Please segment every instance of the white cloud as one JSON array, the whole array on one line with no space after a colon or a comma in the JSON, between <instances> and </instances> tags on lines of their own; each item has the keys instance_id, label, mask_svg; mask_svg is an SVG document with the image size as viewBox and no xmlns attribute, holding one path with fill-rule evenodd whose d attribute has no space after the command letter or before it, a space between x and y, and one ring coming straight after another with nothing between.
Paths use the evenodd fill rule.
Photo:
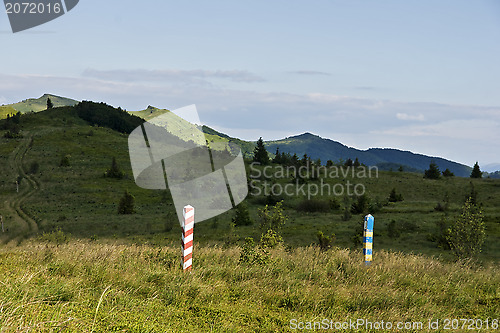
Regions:
<instances>
[{"instance_id":1,"label":"white cloud","mask_svg":"<svg viewBox=\"0 0 500 333\"><path fill-rule=\"evenodd\" d=\"M265 81L263 78L247 71L235 70L175 70L171 69L161 70L147 70L143 69L127 70L123 69L115 70L107 70L87 69L81 74L85 77L95 78L107 80L148 82L149 81L169 81L177 83L204 84L208 84L210 79L226 79L235 82L241 82L248 83Z\"/></svg>"},{"instance_id":2,"label":"white cloud","mask_svg":"<svg viewBox=\"0 0 500 333\"><path fill-rule=\"evenodd\" d=\"M425 116L424 115L420 113L415 115L411 115L404 113L397 113L396 115L397 119L401 120L418 121L423 121L425 120Z\"/></svg>"},{"instance_id":3,"label":"white cloud","mask_svg":"<svg viewBox=\"0 0 500 333\"><path fill-rule=\"evenodd\" d=\"M331 76L331 74L326 72L310 70L298 70L300 71L296 71L288 72L292 74L304 75L308 75L317 76L317 75L324 76Z\"/></svg>"}]
</instances>

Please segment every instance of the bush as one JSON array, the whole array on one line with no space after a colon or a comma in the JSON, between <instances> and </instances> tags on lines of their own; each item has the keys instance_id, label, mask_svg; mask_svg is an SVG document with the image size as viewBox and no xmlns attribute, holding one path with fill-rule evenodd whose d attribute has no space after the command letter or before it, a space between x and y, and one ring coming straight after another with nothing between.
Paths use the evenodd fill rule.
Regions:
<instances>
[{"instance_id":1,"label":"bush","mask_svg":"<svg viewBox=\"0 0 500 333\"><path fill-rule=\"evenodd\" d=\"M448 241L449 235L449 223L445 216L443 216L440 220L436 222L436 232L432 240L436 242L438 247L443 249L446 250L450 250L450 245Z\"/></svg>"},{"instance_id":2,"label":"bush","mask_svg":"<svg viewBox=\"0 0 500 333\"><path fill-rule=\"evenodd\" d=\"M403 197L402 194L397 194L396 190L394 187L391 191L389 196L388 199L389 202L396 202L403 201Z\"/></svg>"},{"instance_id":3,"label":"bush","mask_svg":"<svg viewBox=\"0 0 500 333\"><path fill-rule=\"evenodd\" d=\"M243 201L237 206L236 207L236 211L235 215L232 220L235 226L247 226L252 224L253 222L251 219L247 204Z\"/></svg>"},{"instance_id":4,"label":"bush","mask_svg":"<svg viewBox=\"0 0 500 333\"><path fill-rule=\"evenodd\" d=\"M35 161L31 163L29 169L29 173L34 174L38 173L40 165L39 164L37 161Z\"/></svg>"},{"instance_id":5,"label":"bush","mask_svg":"<svg viewBox=\"0 0 500 333\"><path fill-rule=\"evenodd\" d=\"M448 193L446 193L443 200L443 203L438 202L435 208L433 209L436 211L443 212L447 212L449 208L449 197Z\"/></svg>"},{"instance_id":6,"label":"bush","mask_svg":"<svg viewBox=\"0 0 500 333\"><path fill-rule=\"evenodd\" d=\"M262 248L274 248L281 244L283 244L283 239L279 233L274 230L268 228L267 232L266 232L261 235L260 244Z\"/></svg>"},{"instance_id":7,"label":"bush","mask_svg":"<svg viewBox=\"0 0 500 333\"><path fill-rule=\"evenodd\" d=\"M454 173L452 172L447 168L448 169L444 169L446 170L442 172L442 175L445 177L454 177Z\"/></svg>"},{"instance_id":8,"label":"bush","mask_svg":"<svg viewBox=\"0 0 500 333\"><path fill-rule=\"evenodd\" d=\"M397 238L400 236L400 232L397 227L396 222L395 220L391 220L391 221L387 226L387 232L389 237L392 238Z\"/></svg>"},{"instance_id":9,"label":"bush","mask_svg":"<svg viewBox=\"0 0 500 333\"><path fill-rule=\"evenodd\" d=\"M318 231L317 235L320 248L323 251L330 249L335 238L335 235L333 234L330 236L325 236L323 232L322 231Z\"/></svg>"},{"instance_id":10,"label":"bush","mask_svg":"<svg viewBox=\"0 0 500 333\"><path fill-rule=\"evenodd\" d=\"M110 169L108 169L105 173L105 177L112 178L121 179L124 177L124 173L119 167L116 161L116 159L114 156L112 159L112 163Z\"/></svg>"},{"instance_id":11,"label":"bush","mask_svg":"<svg viewBox=\"0 0 500 333\"><path fill-rule=\"evenodd\" d=\"M135 204L135 200L134 196L127 191L125 191L123 196L120 200L118 208L118 214L134 214L135 212L135 207L134 209Z\"/></svg>"},{"instance_id":12,"label":"bush","mask_svg":"<svg viewBox=\"0 0 500 333\"><path fill-rule=\"evenodd\" d=\"M354 214L359 214L368 213L368 209L370 201L367 195L365 194L364 194L360 196L357 196L356 200L351 206L351 213Z\"/></svg>"},{"instance_id":13,"label":"bush","mask_svg":"<svg viewBox=\"0 0 500 333\"><path fill-rule=\"evenodd\" d=\"M267 204L264 209L259 209L260 227L261 230L269 230L269 229L277 231L285 224L288 218L284 213L283 206L283 201L279 201L275 206L271 207Z\"/></svg>"},{"instance_id":14,"label":"bush","mask_svg":"<svg viewBox=\"0 0 500 333\"><path fill-rule=\"evenodd\" d=\"M331 202L322 200L314 199L306 199L298 203L296 210L298 211L307 212L326 212L330 211L331 207Z\"/></svg>"},{"instance_id":15,"label":"bush","mask_svg":"<svg viewBox=\"0 0 500 333\"><path fill-rule=\"evenodd\" d=\"M462 208L462 212L458 219L451 226L447 235L447 239L450 246L457 258L461 259L466 258L470 258L476 255L480 252L486 236L485 231L485 225L483 219L482 213L478 206L472 204L472 199L469 198L464 204Z\"/></svg>"},{"instance_id":16,"label":"bush","mask_svg":"<svg viewBox=\"0 0 500 333\"><path fill-rule=\"evenodd\" d=\"M334 198L331 198L329 201L329 203L330 209L335 211L340 209L341 208L341 204Z\"/></svg>"},{"instance_id":17,"label":"bush","mask_svg":"<svg viewBox=\"0 0 500 333\"><path fill-rule=\"evenodd\" d=\"M69 155L66 155L62 157L59 164L60 167L69 167L70 165L70 159Z\"/></svg>"},{"instance_id":18,"label":"bush","mask_svg":"<svg viewBox=\"0 0 500 333\"><path fill-rule=\"evenodd\" d=\"M244 263L252 265L264 265L268 262L269 258L269 253L264 249L260 247L256 247L254 240L250 237L247 237L241 251L239 261L240 263Z\"/></svg>"},{"instance_id":19,"label":"bush","mask_svg":"<svg viewBox=\"0 0 500 333\"><path fill-rule=\"evenodd\" d=\"M63 232L60 228L57 228L56 230L49 233L44 232L40 237L40 240L48 243L52 243L58 246L69 242L69 236Z\"/></svg>"}]
</instances>

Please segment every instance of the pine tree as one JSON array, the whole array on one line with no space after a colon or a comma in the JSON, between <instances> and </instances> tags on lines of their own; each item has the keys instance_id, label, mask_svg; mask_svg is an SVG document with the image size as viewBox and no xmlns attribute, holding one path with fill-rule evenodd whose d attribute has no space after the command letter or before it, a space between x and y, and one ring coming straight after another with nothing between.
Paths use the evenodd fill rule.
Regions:
<instances>
[{"instance_id":1,"label":"pine tree","mask_svg":"<svg viewBox=\"0 0 500 333\"><path fill-rule=\"evenodd\" d=\"M262 137L260 137L254 150L254 154L253 161L262 164L260 165L265 165L269 164L269 156L264 144Z\"/></svg>"},{"instance_id":2,"label":"pine tree","mask_svg":"<svg viewBox=\"0 0 500 333\"><path fill-rule=\"evenodd\" d=\"M396 190L397 189L393 188L390 193L388 200L390 202L394 202L403 201L403 199L402 194L397 194Z\"/></svg>"},{"instance_id":3,"label":"pine tree","mask_svg":"<svg viewBox=\"0 0 500 333\"><path fill-rule=\"evenodd\" d=\"M120 169L118 165L115 157L113 157L111 167L105 173L105 177L121 179L124 177L124 172Z\"/></svg>"},{"instance_id":4,"label":"pine tree","mask_svg":"<svg viewBox=\"0 0 500 333\"><path fill-rule=\"evenodd\" d=\"M302 160L301 161L301 165L304 166L308 166L309 158L307 154L305 153L303 156Z\"/></svg>"},{"instance_id":5,"label":"pine tree","mask_svg":"<svg viewBox=\"0 0 500 333\"><path fill-rule=\"evenodd\" d=\"M452 173L448 168L446 170L442 172L442 175L445 177L453 177L454 175L453 171Z\"/></svg>"},{"instance_id":6,"label":"pine tree","mask_svg":"<svg viewBox=\"0 0 500 333\"><path fill-rule=\"evenodd\" d=\"M126 190L123 197L120 200L118 210L118 214L131 214L135 213L135 208L134 210L135 202L135 197Z\"/></svg>"},{"instance_id":7,"label":"pine tree","mask_svg":"<svg viewBox=\"0 0 500 333\"><path fill-rule=\"evenodd\" d=\"M426 170L425 169L424 178L433 179L438 179L441 177L441 173L437 165L434 161L432 161L429 166L429 168L430 169Z\"/></svg>"},{"instance_id":8,"label":"pine tree","mask_svg":"<svg viewBox=\"0 0 500 333\"><path fill-rule=\"evenodd\" d=\"M482 178L482 173L479 166L478 162L476 160L476 162L471 173L470 178Z\"/></svg>"},{"instance_id":9,"label":"pine tree","mask_svg":"<svg viewBox=\"0 0 500 333\"><path fill-rule=\"evenodd\" d=\"M357 157L356 157L354 162L353 165L355 168L360 167L361 164L360 163Z\"/></svg>"},{"instance_id":10,"label":"pine tree","mask_svg":"<svg viewBox=\"0 0 500 333\"><path fill-rule=\"evenodd\" d=\"M352 159L348 158L346 162L344 164L345 167L351 167L353 166L353 162Z\"/></svg>"},{"instance_id":11,"label":"pine tree","mask_svg":"<svg viewBox=\"0 0 500 333\"><path fill-rule=\"evenodd\" d=\"M232 220L235 226L245 226L250 225L253 223L251 219L247 204L243 201L243 202L236 206L236 213Z\"/></svg>"},{"instance_id":12,"label":"pine tree","mask_svg":"<svg viewBox=\"0 0 500 333\"><path fill-rule=\"evenodd\" d=\"M282 160L282 156L280 152L279 151L279 147L276 148L275 156L272 162L277 164L281 164L283 162Z\"/></svg>"},{"instance_id":13,"label":"pine tree","mask_svg":"<svg viewBox=\"0 0 500 333\"><path fill-rule=\"evenodd\" d=\"M47 98L47 109L49 109L53 108L53 104L50 98Z\"/></svg>"}]
</instances>

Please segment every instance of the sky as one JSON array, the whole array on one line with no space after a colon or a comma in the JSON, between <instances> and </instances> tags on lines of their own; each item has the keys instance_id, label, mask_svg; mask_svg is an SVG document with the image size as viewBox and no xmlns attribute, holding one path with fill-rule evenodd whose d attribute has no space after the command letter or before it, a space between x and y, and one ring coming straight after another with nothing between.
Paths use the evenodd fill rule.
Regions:
<instances>
[{"instance_id":1,"label":"sky","mask_svg":"<svg viewBox=\"0 0 500 333\"><path fill-rule=\"evenodd\" d=\"M81 0L74 9L55 20L23 32L12 33L6 12L0 13L0 104L7 104L49 93L79 100L101 101L130 110L143 110L149 105L172 110L195 103L203 123L230 135L248 140L270 140L310 132L355 148L387 147L447 158L470 166L477 161L482 165L500 162L500 0L388 1L331 0L177 1Z\"/></svg>"}]
</instances>

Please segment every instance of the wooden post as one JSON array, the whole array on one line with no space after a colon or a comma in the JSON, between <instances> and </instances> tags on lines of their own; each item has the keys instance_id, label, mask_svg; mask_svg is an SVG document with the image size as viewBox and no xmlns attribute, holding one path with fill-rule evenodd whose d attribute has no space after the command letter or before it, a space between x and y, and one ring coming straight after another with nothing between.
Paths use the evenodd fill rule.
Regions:
<instances>
[{"instance_id":1,"label":"wooden post","mask_svg":"<svg viewBox=\"0 0 500 333\"><path fill-rule=\"evenodd\" d=\"M363 247L363 250L365 265L368 266L370 265L372 261L373 249L373 237L374 217L369 214L365 216L364 221Z\"/></svg>"},{"instance_id":2,"label":"wooden post","mask_svg":"<svg viewBox=\"0 0 500 333\"><path fill-rule=\"evenodd\" d=\"M192 269L192 261L193 241L194 219L194 208L189 205L183 208L183 215L184 221L182 239L182 261L183 271L188 271Z\"/></svg>"}]
</instances>

